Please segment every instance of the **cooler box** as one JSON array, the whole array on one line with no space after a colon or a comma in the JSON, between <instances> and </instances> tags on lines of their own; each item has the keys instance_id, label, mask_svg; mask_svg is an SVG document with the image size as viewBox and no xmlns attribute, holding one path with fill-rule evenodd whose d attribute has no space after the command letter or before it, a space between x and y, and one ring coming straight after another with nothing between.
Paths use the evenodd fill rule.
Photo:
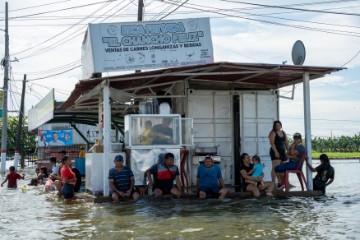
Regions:
<instances>
[{"instance_id":1,"label":"cooler box","mask_svg":"<svg viewBox=\"0 0 360 240\"><path fill-rule=\"evenodd\" d=\"M75 166L80 172L82 176L85 176L85 158L75 158Z\"/></svg>"}]
</instances>

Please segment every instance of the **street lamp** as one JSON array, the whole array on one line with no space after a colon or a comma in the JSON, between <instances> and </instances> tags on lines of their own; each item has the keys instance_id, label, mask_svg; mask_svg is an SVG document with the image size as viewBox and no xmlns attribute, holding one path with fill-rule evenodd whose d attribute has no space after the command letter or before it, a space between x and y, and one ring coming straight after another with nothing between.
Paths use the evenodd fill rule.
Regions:
<instances>
[{"instance_id":1,"label":"street lamp","mask_svg":"<svg viewBox=\"0 0 360 240\"><path fill-rule=\"evenodd\" d=\"M1 146L1 174L5 174L6 170L6 166L7 138L7 127L8 129L7 122L7 95L8 91L9 71L9 45L8 24L8 4L6 1L5 6L5 30L3 30L5 33L5 55L4 59L2 63L4 67L4 75L3 96L3 106L2 125Z\"/></svg>"}]
</instances>

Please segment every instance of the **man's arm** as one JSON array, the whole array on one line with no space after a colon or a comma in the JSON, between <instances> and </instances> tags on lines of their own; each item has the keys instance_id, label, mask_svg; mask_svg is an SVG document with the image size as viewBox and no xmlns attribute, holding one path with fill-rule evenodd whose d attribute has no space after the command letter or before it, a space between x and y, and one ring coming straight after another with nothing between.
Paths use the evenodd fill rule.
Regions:
<instances>
[{"instance_id":1,"label":"man's arm","mask_svg":"<svg viewBox=\"0 0 360 240\"><path fill-rule=\"evenodd\" d=\"M224 181L222 177L221 177L218 179L219 181L220 188L224 188L225 186Z\"/></svg>"},{"instance_id":2,"label":"man's arm","mask_svg":"<svg viewBox=\"0 0 360 240\"><path fill-rule=\"evenodd\" d=\"M130 179L130 187L128 191L127 190L127 194L129 197L134 188L135 184L134 176L131 176Z\"/></svg>"},{"instance_id":3,"label":"man's arm","mask_svg":"<svg viewBox=\"0 0 360 240\"><path fill-rule=\"evenodd\" d=\"M153 181L151 175L151 171L149 168L146 172L147 177L148 181L148 187L151 188L153 187Z\"/></svg>"},{"instance_id":4,"label":"man's arm","mask_svg":"<svg viewBox=\"0 0 360 240\"><path fill-rule=\"evenodd\" d=\"M177 175L175 179L176 183L176 185L180 192L181 191L182 192L183 191L180 179L179 175Z\"/></svg>"},{"instance_id":5,"label":"man's arm","mask_svg":"<svg viewBox=\"0 0 360 240\"><path fill-rule=\"evenodd\" d=\"M8 178L8 175L2 183L1 182L1 186L2 188L3 184L7 182Z\"/></svg>"},{"instance_id":6,"label":"man's arm","mask_svg":"<svg viewBox=\"0 0 360 240\"><path fill-rule=\"evenodd\" d=\"M122 192L117 189L114 183L114 180L113 179L109 179L109 185L112 191L113 191L119 194L119 196L120 196L124 197L125 195L126 194Z\"/></svg>"}]
</instances>

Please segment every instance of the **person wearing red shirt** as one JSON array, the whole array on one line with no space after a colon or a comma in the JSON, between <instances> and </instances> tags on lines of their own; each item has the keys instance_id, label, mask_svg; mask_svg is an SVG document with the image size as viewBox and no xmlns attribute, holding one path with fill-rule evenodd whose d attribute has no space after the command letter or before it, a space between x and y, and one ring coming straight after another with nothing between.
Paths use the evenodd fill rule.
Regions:
<instances>
[{"instance_id":1,"label":"person wearing red shirt","mask_svg":"<svg viewBox=\"0 0 360 240\"><path fill-rule=\"evenodd\" d=\"M70 158L69 157L65 155L63 158L64 165L61 169L62 188L61 190L64 198L66 201L72 199L74 196L74 189L76 182L77 179L75 174L71 169L72 162Z\"/></svg>"},{"instance_id":2,"label":"person wearing red shirt","mask_svg":"<svg viewBox=\"0 0 360 240\"><path fill-rule=\"evenodd\" d=\"M15 167L13 166L12 165L9 169L10 173L7 174L6 179L2 182L1 187L3 187L3 185L7 180L8 182L8 188L13 189L17 188L17 180L20 179L24 179L25 175L24 173L23 176L22 176L15 171Z\"/></svg>"}]
</instances>

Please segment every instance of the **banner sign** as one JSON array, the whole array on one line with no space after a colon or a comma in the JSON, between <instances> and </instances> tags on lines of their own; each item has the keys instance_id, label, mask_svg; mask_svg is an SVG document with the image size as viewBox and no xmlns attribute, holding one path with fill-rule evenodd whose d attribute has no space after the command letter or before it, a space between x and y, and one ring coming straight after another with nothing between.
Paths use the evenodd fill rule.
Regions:
<instances>
[{"instance_id":1,"label":"banner sign","mask_svg":"<svg viewBox=\"0 0 360 240\"><path fill-rule=\"evenodd\" d=\"M54 89L52 89L38 104L28 111L28 131L30 131L37 128L53 118L54 114L54 101L55 103Z\"/></svg>"},{"instance_id":2,"label":"banner sign","mask_svg":"<svg viewBox=\"0 0 360 240\"><path fill-rule=\"evenodd\" d=\"M149 69L207 64L213 62L213 51L210 28L209 18L197 18L195 19L186 19L180 20L114 23L89 24L88 31L85 37L82 48L82 56L83 74L86 79L94 73L120 71Z\"/></svg>"},{"instance_id":3,"label":"banner sign","mask_svg":"<svg viewBox=\"0 0 360 240\"><path fill-rule=\"evenodd\" d=\"M38 133L38 147L53 146L68 146L72 145L72 141L73 137L71 128L67 130L39 130Z\"/></svg>"}]
</instances>

